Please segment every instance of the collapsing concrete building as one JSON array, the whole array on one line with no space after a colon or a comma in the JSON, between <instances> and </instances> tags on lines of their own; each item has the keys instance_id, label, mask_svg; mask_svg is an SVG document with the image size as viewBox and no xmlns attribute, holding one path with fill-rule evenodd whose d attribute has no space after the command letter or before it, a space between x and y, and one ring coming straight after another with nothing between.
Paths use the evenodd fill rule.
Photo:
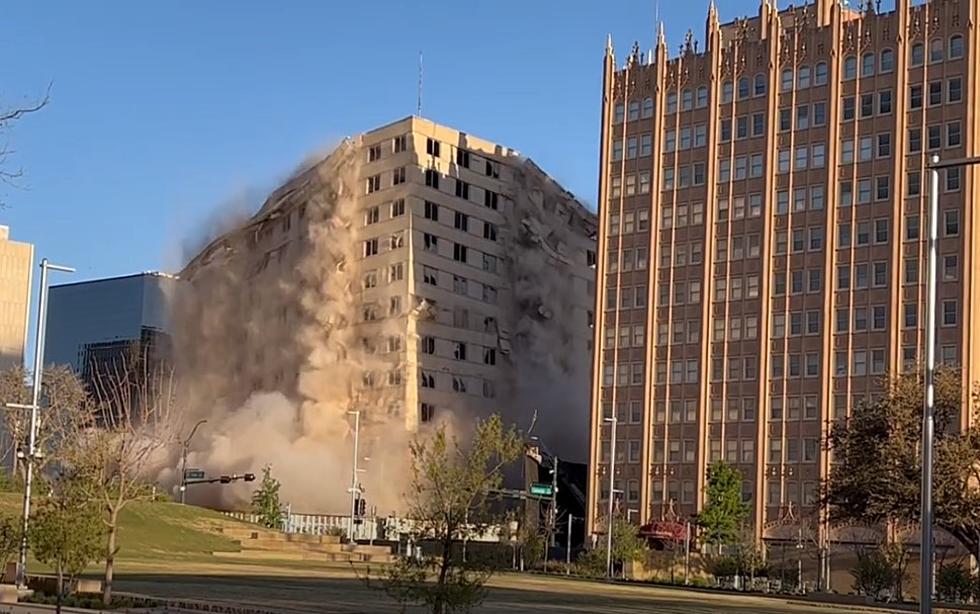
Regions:
<instances>
[{"instance_id":1,"label":"collapsing concrete building","mask_svg":"<svg viewBox=\"0 0 980 614\"><path fill-rule=\"evenodd\" d=\"M350 477L350 412L359 411L364 455L372 457L362 478L370 500L394 509L406 484L408 439L430 422L446 421L464 433L471 419L496 412L525 427L537 411L536 432L561 454L585 457L594 298L596 217L529 160L511 150L415 116L342 142L332 153L302 169L272 194L251 219L210 243L180 274L185 283L174 306L178 366L194 412L209 420L205 439L192 444L191 464L209 470L243 470L271 463L283 484L285 498L308 511L341 511Z\"/></svg>"}]
</instances>

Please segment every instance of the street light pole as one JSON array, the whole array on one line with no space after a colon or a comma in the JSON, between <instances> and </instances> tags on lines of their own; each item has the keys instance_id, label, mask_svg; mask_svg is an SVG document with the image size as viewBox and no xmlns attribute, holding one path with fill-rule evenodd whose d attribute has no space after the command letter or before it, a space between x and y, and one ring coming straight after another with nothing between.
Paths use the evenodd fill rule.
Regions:
<instances>
[{"instance_id":1,"label":"street light pole","mask_svg":"<svg viewBox=\"0 0 980 614\"><path fill-rule=\"evenodd\" d=\"M939 217L939 170L964 167L980 164L980 157L969 157L940 162L939 155L933 155L927 167L930 174L930 192L927 255L926 335L925 392L922 429L922 473L920 522L921 526L920 565L920 614L931 614L934 581L933 570L933 531L934 513L932 497L933 485L933 466L936 350L937 272L937 244Z\"/></svg>"},{"instance_id":2,"label":"street light pole","mask_svg":"<svg viewBox=\"0 0 980 614\"><path fill-rule=\"evenodd\" d=\"M931 167L930 172L930 195L927 252L926 336L925 393L922 432L921 538L920 551L920 613L931 614L933 585L932 566L933 538L933 506L932 497L933 483L934 405L936 353L937 247L939 204L939 168ZM939 155L934 155L931 160L933 165L939 164Z\"/></svg>"},{"instance_id":3,"label":"street light pole","mask_svg":"<svg viewBox=\"0 0 980 614\"><path fill-rule=\"evenodd\" d=\"M187 484L186 479L188 449L190 443L198 428L207 422L207 419L200 419L193 428L188 436L182 443L182 452L180 482L180 503L185 505L186 499L186 488Z\"/></svg>"},{"instance_id":4,"label":"street light pole","mask_svg":"<svg viewBox=\"0 0 980 614\"><path fill-rule=\"evenodd\" d=\"M353 415L355 420L354 429L353 456L350 493L351 491L351 515L348 530L348 542L354 543L354 524L357 513L357 500L360 493L360 489L358 485L358 461L360 410L354 410L346 412Z\"/></svg>"},{"instance_id":5,"label":"street light pole","mask_svg":"<svg viewBox=\"0 0 980 614\"><path fill-rule=\"evenodd\" d=\"M22 514L22 531L17 573L17 585L26 587L26 570L28 543L27 539L30 513L34 463L37 452L36 447L41 389L43 373L44 343L46 327L48 288L47 278L49 270L71 273L76 269L52 264L45 258L40 262L41 274L39 286L38 318L36 324L35 346L32 388L32 401L30 407L30 417L27 447L25 458L25 483Z\"/></svg>"},{"instance_id":6,"label":"street light pole","mask_svg":"<svg viewBox=\"0 0 980 614\"><path fill-rule=\"evenodd\" d=\"M618 419L616 415L603 419L611 424L610 464L609 481L609 496L607 522L607 550L606 571L607 579L612 579L613 575L612 548L612 544L614 501L615 491L614 484L616 460L616 445L617 427Z\"/></svg>"}]
</instances>

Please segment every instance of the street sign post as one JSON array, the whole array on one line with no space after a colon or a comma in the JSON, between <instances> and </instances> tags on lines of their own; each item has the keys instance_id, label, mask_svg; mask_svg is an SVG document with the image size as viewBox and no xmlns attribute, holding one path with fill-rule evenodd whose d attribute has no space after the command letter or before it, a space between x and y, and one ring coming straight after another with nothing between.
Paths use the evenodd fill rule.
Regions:
<instances>
[{"instance_id":1,"label":"street sign post","mask_svg":"<svg viewBox=\"0 0 980 614\"><path fill-rule=\"evenodd\" d=\"M530 494L539 496L550 497L553 495L554 490L552 484L540 483L535 483L530 485Z\"/></svg>"},{"instance_id":2,"label":"street sign post","mask_svg":"<svg viewBox=\"0 0 980 614\"><path fill-rule=\"evenodd\" d=\"M197 480L204 479L205 475L205 471L198 469L188 469L184 471L184 480Z\"/></svg>"}]
</instances>

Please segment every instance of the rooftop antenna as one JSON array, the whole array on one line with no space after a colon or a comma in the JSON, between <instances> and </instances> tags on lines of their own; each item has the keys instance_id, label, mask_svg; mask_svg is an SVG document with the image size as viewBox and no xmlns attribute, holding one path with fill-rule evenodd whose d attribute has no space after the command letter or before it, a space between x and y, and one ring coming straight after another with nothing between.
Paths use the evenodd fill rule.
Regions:
<instances>
[{"instance_id":1,"label":"rooftop antenna","mask_svg":"<svg viewBox=\"0 0 980 614\"><path fill-rule=\"evenodd\" d=\"M417 111L416 115L420 117L422 116L422 103L423 81L423 54L420 49L418 57L418 81L417 104Z\"/></svg>"}]
</instances>

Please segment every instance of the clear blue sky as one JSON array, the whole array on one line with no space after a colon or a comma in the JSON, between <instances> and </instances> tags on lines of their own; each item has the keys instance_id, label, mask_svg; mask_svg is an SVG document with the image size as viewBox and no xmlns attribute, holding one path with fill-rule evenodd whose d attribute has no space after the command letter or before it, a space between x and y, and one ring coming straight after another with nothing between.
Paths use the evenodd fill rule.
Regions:
<instances>
[{"instance_id":1,"label":"clear blue sky","mask_svg":"<svg viewBox=\"0 0 980 614\"><path fill-rule=\"evenodd\" d=\"M5 61L0 66L0 103L9 106L38 95L52 82L51 105L2 135L17 152L12 163L24 169L23 189L0 188L7 209L0 211L0 223L11 225L13 238L36 243L38 255L79 268L74 280L178 267L182 243L201 234L200 225L226 202L255 202L305 156L342 138L415 112L418 50L425 58L424 116L521 150L591 205L595 200L602 53L607 32L612 34L621 60L635 39L646 49L653 45L655 0L507 0L354 2L220 0L59 2L33 0L6 4L0 41ZM689 26L702 39L707 2L661 1L673 50ZM723 20L758 11L758 0L719 0Z\"/></svg>"}]
</instances>

